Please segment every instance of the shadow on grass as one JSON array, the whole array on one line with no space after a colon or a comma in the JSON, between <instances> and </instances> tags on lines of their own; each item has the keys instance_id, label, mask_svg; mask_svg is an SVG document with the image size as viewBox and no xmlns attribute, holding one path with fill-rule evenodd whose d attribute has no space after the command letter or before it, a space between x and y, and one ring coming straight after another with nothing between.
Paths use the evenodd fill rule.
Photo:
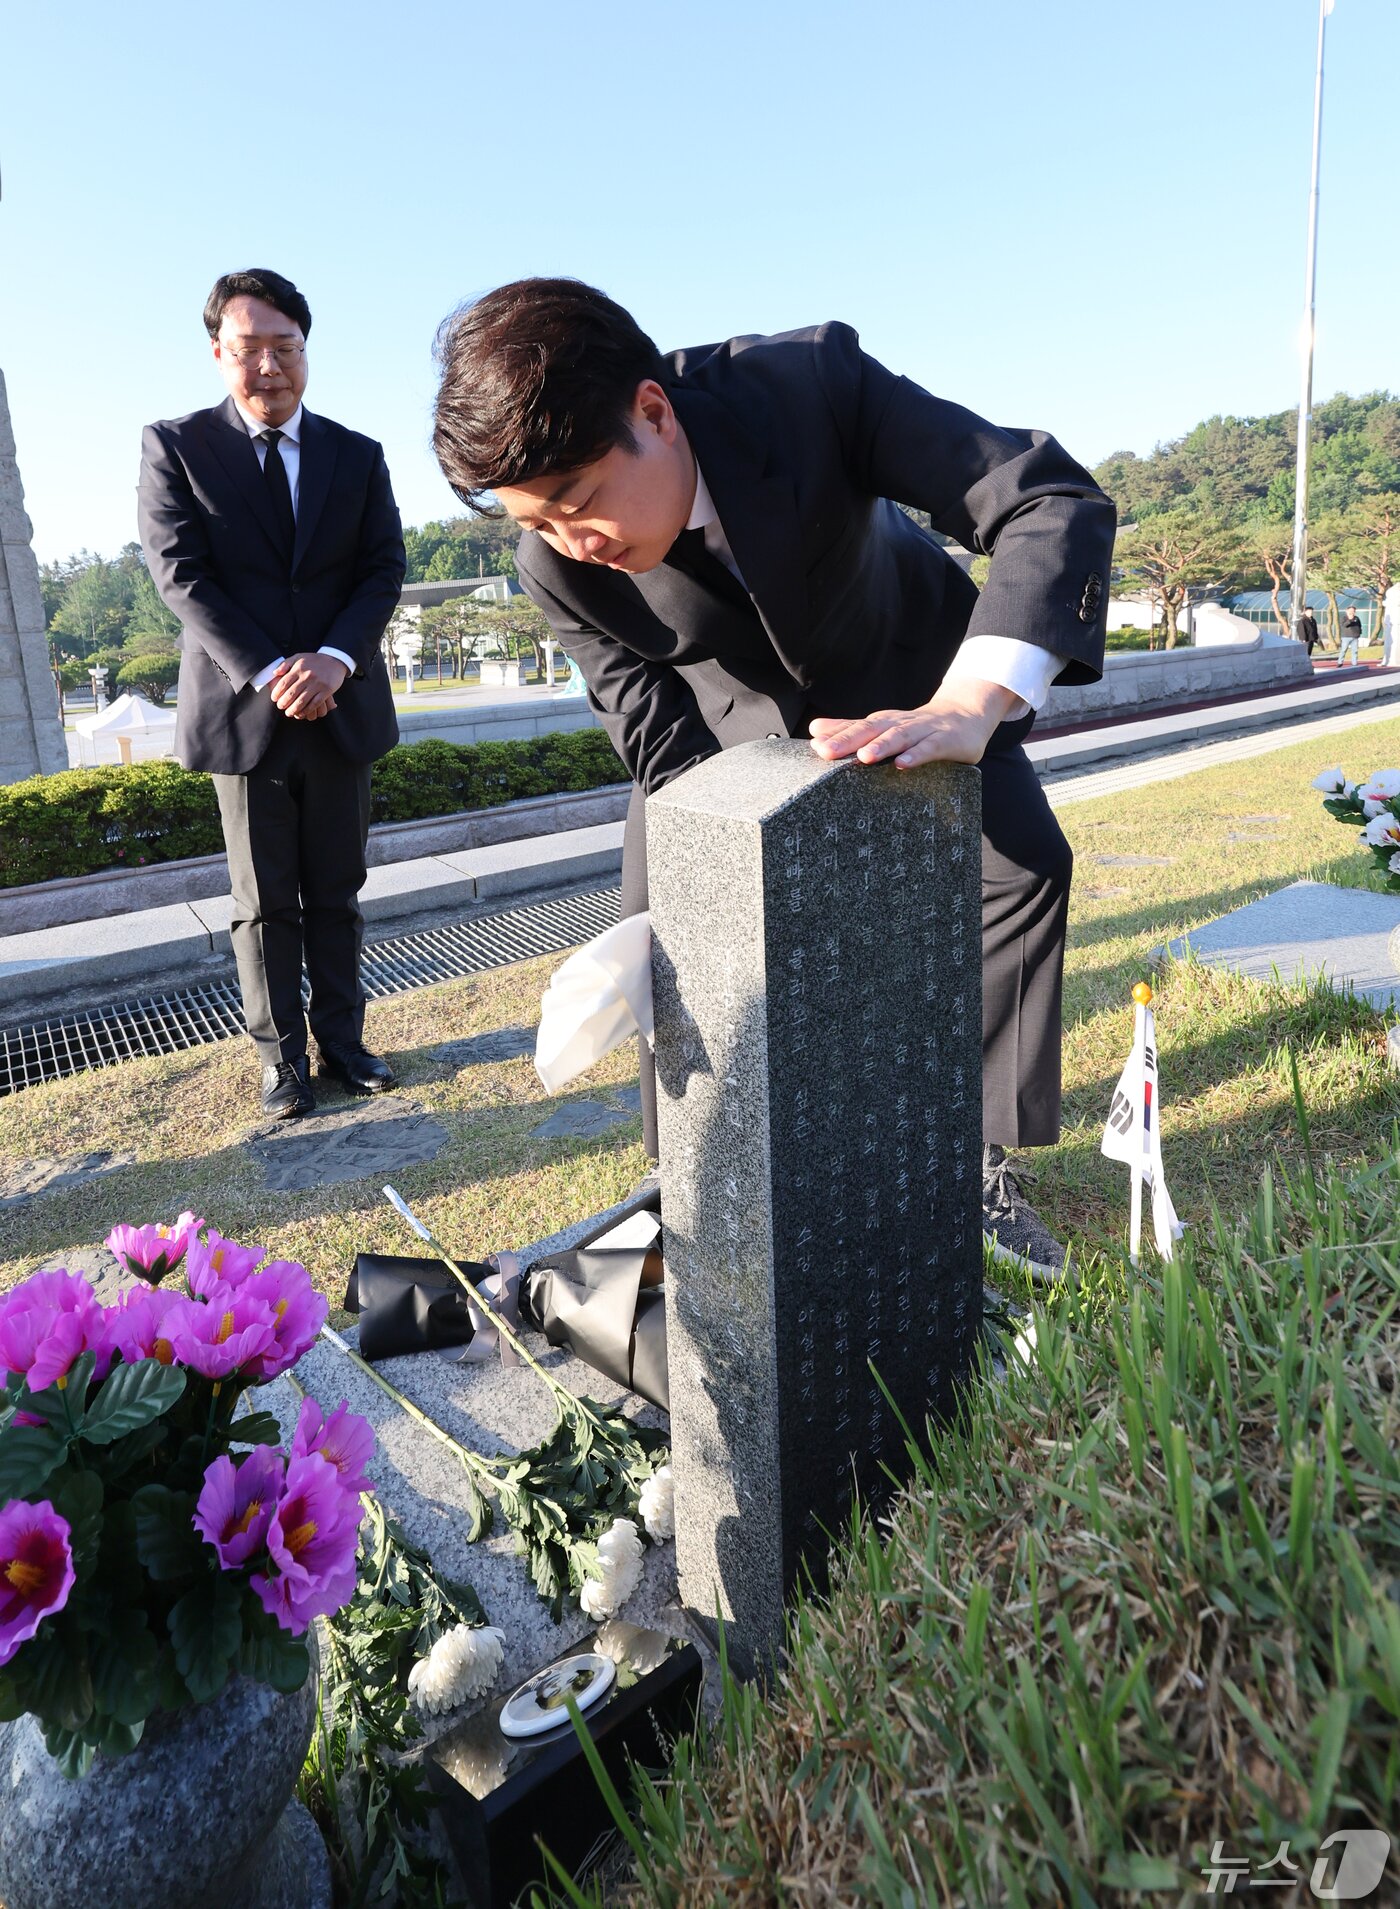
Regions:
<instances>
[{"instance_id":1,"label":"shadow on grass","mask_svg":"<svg viewBox=\"0 0 1400 1909\"><path fill-rule=\"evenodd\" d=\"M308 1228L351 1221L368 1200L375 1215L361 1214L367 1245L392 1252L401 1227L381 1198L381 1184L390 1177L407 1198L436 1198L525 1173L535 1174L577 1162L584 1179L590 1168L620 1157L640 1141L641 1117L620 1101L630 1082L471 1110L424 1107L412 1099L413 1086L427 1081L406 1081L403 1118L425 1115L447 1130L448 1138L431 1158L300 1188L269 1189L252 1149L262 1139L295 1141L314 1131L314 1119L270 1132L267 1122L251 1123L246 1133L207 1154L168 1160L148 1157L61 1192L36 1194L5 1212L4 1258L39 1263L97 1248L116 1223L168 1218L190 1205L225 1232L248 1241L292 1221ZM580 1100L602 1102L627 1116L599 1134L536 1137L532 1129L552 1114ZM356 1103L355 1097L334 1090L321 1094L321 1110L333 1117ZM402 1050L394 1059L408 1063L427 1050ZM576 1217L586 1217L586 1201Z\"/></svg>"}]
</instances>

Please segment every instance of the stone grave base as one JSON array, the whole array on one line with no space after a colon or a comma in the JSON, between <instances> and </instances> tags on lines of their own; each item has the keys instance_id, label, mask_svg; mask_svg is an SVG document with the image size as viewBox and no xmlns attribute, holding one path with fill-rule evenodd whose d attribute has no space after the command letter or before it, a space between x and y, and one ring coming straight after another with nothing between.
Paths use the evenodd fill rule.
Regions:
<instances>
[{"instance_id":1,"label":"stone grave base","mask_svg":"<svg viewBox=\"0 0 1400 1909\"><path fill-rule=\"evenodd\" d=\"M1400 951L1391 946L1400 928L1400 896L1301 880L1200 927L1168 944L1167 952L1181 960L1189 950L1204 964L1262 981L1324 978L1338 992L1351 991L1381 1011L1400 1008Z\"/></svg>"}]
</instances>

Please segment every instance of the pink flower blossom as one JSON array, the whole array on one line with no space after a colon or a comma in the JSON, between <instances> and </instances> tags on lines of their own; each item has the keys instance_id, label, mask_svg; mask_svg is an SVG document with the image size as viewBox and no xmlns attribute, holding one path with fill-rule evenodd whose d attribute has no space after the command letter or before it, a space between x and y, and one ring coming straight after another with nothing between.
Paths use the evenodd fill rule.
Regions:
<instances>
[{"instance_id":1,"label":"pink flower blossom","mask_svg":"<svg viewBox=\"0 0 1400 1909\"><path fill-rule=\"evenodd\" d=\"M276 1575L254 1573L249 1582L264 1608L283 1629L300 1636L314 1619L337 1611L353 1596L356 1580L356 1554L360 1509L357 1495L345 1490L333 1465L317 1452L292 1459L287 1469L285 1490L267 1532L267 1550Z\"/></svg>"},{"instance_id":2,"label":"pink flower blossom","mask_svg":"<svg viewBox=\"0 0 1400 1909\"><path fill-rule=\"evenodd\" d=\"M172 1225L150 1224L139 1227L123 1224L114 1227L104 1243L129 1271L151 1284L157 1284L183 1260L204 1220L185 1210Z\"/></svg>"},{"instance_id":3,"label":"pink flower blossom","mask_svg":"<svg viewBox=\"0 0 1400 1909\"><path fill-rule=\"evenodd\" d=\"M284 1488L285 1468L281 1454L261 1445L237 1465L225 1454L209 1464L192 1522L215 1551L223 1570L238 1568L261 1549Z\"/></svg>"},{"instance_id":4,"label":"pink flower blossom","mask_svg":"<svg viewBox=\"0 0 1400 1909\"><path fill-rule=\"evenodd\" d=\"M258 1381L270 1380L289 1370L314 1342L330 1310L327 1299L315 1291L304 1266L295 1262L271 1261L236 1289L238 1294L265 1304L274 1321L275 1345L259 1356L248 1368Z\"/></svg>"},{"instance_id":5,"label":"pink flower blossom","mask_svg":"<svg viewBox=\"0 0 1400 1909\"><path fill-rule=\"evenodd\" d=\"M185 1303L183 1295L169 1289L136 1286L125 1290L117 1304L106 1310L107 1325L115 1349L126 1363L132 1364L153 1357L168 1366L174 1361L169 1315Z\"/></svg>"},{"instance_id":6,"label":"pink flower blossom","mask_svg":"<svg viewBox=\"0 0 1400 1909\"><path fill-rule=\"evenodd\" d=\"M12 1501L0 1509L0 1667L10 1662L23 1643L34 1636L45 1616L64 1607L75 1580L70 1543L70 1526L48 1500L36 1502Z\"/></svg>"},{"instance_id":7,"label":"pink flower blossom","mask_svg":"<svg viewBox=\"0 0 1400 1909\"><path fill-rule=\"evenodd\" d=\"M165 1317L174 1359L215 1382L250 1373L257 1362L277 1346L271 1308L248 1295L246 1284L242 1288L216 1287L207 1300L181 1299Z\"/></svg>"},{"instance_id":8,"label":"pink flower blossom","mask_svg":"<svg viewBox=\"0 0 1400 1909\"><path fill-rule=\"evenodd\" d=\"M317 1401L308 1396L302 1402L291 1446L293 1459L317 1452L335 1467L345 1491L357 1494L373 1488L364 1469L375 1448L375 1434L369 1422L361 1416L350 1412L344 1398L328 1417L324 1416Z\"/></svg>"},{"instance_id":9,"label":"pink flower blossom","mask_svg":"<svg viewBox=\"0 0 1400 1909\"><path fill-rule=\"evenodd\" d=\"M63 1382L80 1353L91 1349L96 1355L95 1377L105 1377L114 1352L104 1312L87 1280L80 1275L61 1269L34 1275L0 1302L0 1368L24 1376L31 1392L40 1392L56 1382Z\"/></svg>"},{"instance_id":10,"label":"pink flower blossom","mask_svg":"<svg viewBox=\"0 0 1400 1909\"><path fill-rule=\"evenodd\" d=\"M186 1280L191 1292L205 1296L217 1284L240 1285L264 1259L266 1249L259 1246L243 1247L210 1227L204 1241L192 1241L186 1268Z\"/></svg>"}]
</instances>

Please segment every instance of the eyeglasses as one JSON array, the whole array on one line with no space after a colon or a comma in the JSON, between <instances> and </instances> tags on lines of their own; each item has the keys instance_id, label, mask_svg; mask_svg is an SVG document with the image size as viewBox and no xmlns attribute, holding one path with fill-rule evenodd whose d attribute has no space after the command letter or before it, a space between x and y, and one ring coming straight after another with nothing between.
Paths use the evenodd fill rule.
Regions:
<instances>
[{"instance_id":1,"label":"eyeglasses","mask_svg":"<svg viewBox=\"0 0 1400 1909\"><path fill-rule=\"evenodd\" d=\"M279 367L286 369L293 367L304 357L306 348L304 343L249 347L236 349L225 345L221 342L222 355L232 359L245 369L255 369L267 355L273 357Z\"/></svg>"}]
</instances>

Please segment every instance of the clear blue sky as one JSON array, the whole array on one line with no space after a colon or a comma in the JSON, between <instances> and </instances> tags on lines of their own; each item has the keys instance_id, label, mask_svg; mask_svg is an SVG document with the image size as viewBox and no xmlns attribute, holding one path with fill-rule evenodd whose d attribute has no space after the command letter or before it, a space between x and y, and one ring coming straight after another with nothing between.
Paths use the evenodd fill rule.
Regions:
<instances>
[{"instance_id":1,"label":"clear blue sky","mask_svg":"<svg viewBox=\"0 0 1400 1909\"><path fill-rule=\"evenodd\" d=\"M892 367L1005 423L1048 427L1087 463L1125 446L1145 453L1213 412L1272 412L1296 403L1317 0L880 0L585 6L222 0L216 5L31 1L0 28L0 348L40 559L87 547L110 554L132 536L140 426L223 397L198 314L219 271L266 264L297 279L314 310L308 405L383 440L406 523L456 511L428 448L433 332L453 304L508 278L535 272L578 274L628 304L663 347L842 318ZM1400 68L1398 0L1339 0L1328 25L1316 394L1400 387L1400 139L1392 85Z\"/></svg>"}]
</instances>

